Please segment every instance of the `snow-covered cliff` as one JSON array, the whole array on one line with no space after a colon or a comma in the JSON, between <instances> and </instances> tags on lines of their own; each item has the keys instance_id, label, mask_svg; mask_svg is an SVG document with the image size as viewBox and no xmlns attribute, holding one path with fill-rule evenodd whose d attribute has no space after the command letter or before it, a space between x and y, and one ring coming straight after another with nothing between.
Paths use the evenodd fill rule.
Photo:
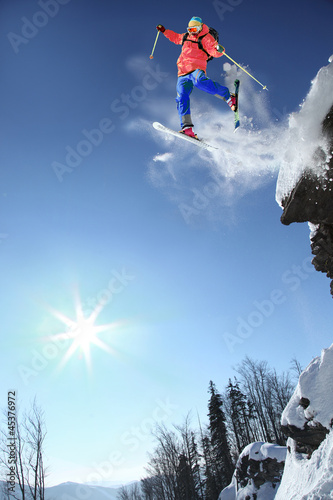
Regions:
<instances>
[{"instance_id":1,"label":"snow-covered cliff","mask_svg":"<svg viewBox=\"0 0 333 500\"><path fill-rule=\"evenodd\" d=\"M329 167L332 154L328 137L323 134L323 123L333 105L333 54L329 59L329 64L320 69L316 77L311 83L310 90L299 111L291 114L289 118L289 126L284 133L284 139L280 138L284 148L283 159L280 167L276 191L276 200L285 210L289 197L306 171L319 179Z\"/></svg>"},{"instance_id":2,"label":"snow-covered cliff","mask_svg":"<svg viewBox=\"0 0 333 500\"><path fill-rule=\"evenodd\" d=\"M309 222L311 230L311 249L314 256L313 264L317 271L325 273L329 278L333 279L333 55L329 59L330 64L320 69L316 77L313 81L309 92L301 107L299 112L291 115L289 121L289 128L285 131L283 143L285 150L278 177L276 192L276 200L284 210L280 221L287 226L293 222ZM331 292L333 296L333 280L331 286Z\"/></svg>"}]
</instances>

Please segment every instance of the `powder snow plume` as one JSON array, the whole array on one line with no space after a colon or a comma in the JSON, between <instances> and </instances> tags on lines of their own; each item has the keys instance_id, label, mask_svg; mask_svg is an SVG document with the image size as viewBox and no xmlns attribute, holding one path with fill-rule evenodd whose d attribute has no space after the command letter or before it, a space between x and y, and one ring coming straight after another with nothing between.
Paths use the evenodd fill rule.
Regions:
<instances>
[{"instance_id":1,"label":"powder snow plume","mask_svg":"<svg viewBox=\"0 0 333 500\"><path fill-rule=\"evenodd\" d=\"M258 88L247 75L235 66L227 63L223 66L226 73L224 84L232 91L235 78L240 80L240 91L241 127L235 134L234 129L234 115L223 100L210 97L208 104L201 99L202 93L194 89L191 100L191 109L196 131L200 137L219 149L209 152L201 150L192 145L171 136L152 130L151 123L142 121L140 125L149 131L161 148L161 152L155 155L149 166L149 179L156 187L164 189L171 200L178 204L188 202L196 190L202 190L209 184L213 184L219 192L214 201L220 206L232 207L240 197L266 184L276 177L278 171L276 137L282 125L277 125L268 110L266 91ZM179 130L178 116L175 103L171 107L169 102L167 114L164 100L161 106L164 111L162 123L175 130ZM160 114L155 114L155 118L158 122ZM214 208L210 202L209 209Z\"/></svg>"},{"instance_id":2,"label":"powder snow plume","mask_svg":"<svg viewBox=\"0 0 333 500\"><path fill-rule=\"evenodd\" d=\"M283 132L281 140L284 145L285 154L280 159L281 165L277 184L276 197L277 202L281 205L282 200L290 193L305 169L310 169L319 176L322 169L322 159L318 158L317 163L315 152L320 148L325 154L328 162L330 159L329 147L326 140L322 134L322 123L333 104L333 55L329 59L330 64L321 68L311 84L309 92L301 106L300 111L296 113L292 113L289 118L289 127Z\"/></svg>"},{"instance_id":3,"label":"powder snow plume","mask_svg":"<svg viewBox=\"0 0 333 500\"><path fill-rule=\"evenodd\" d=\"M148 176L153 185L163 190L174 204L192 203L194 193L202 193L207 185L215 186L214 203L209 203L206 210L202 210L208 218L224 217L222 207L233 208L241 197L258 189L278 178L276 198L279 204L284 195L293 188L302 171L311 158L319 143L325 149L324 141L321 137L321 123L332 105L333 85L333 59L330 57L330 64L321 69L311 84L309 94L301 106L299 111L291 114L288 122L278 122L269 109L269 94L240 69L228 63L224 64L224 84L232 91L235 78L240 79L240 94L239 98L241 126L235 134L233 124L234 116L223 101L213 98L205 99L201 92L194 90L191 97L191 110L196 132L199 137L220 149L212 152L207 152L178 139L152 129L152 123L148 120L142 120L139 126L149 132L161 149L150 162L148 169ZM150 112L153 112L153 121L159 121L175 130L179 130L179 122L175 104L165 99L160 99L158 106L150 102Z\"/></svg>"}]
</instances>

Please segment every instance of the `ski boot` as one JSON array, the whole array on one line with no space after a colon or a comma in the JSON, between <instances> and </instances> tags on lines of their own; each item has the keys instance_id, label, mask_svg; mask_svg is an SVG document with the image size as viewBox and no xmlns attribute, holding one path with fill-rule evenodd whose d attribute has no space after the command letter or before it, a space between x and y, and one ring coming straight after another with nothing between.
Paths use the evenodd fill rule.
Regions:
<instances>
[{"instance_id":1,"label":"ski boot","mask_svg":"<svg viewBox=\"0 0 333 500\"><path fill-rule=\"evenodd\" d=\"M193 131L193 128L191 127L184 127L180 132L192 138L199 140L197 136Z\"/></svg>"},{"instance_id":2,"label":"ski boot","mask_svg":"<svg viewBox=\"0 0 333 500\"><path fill-rule=\"evenodd\" d=\"M236 112L237 110L237 98L235 94L231 93L230 96L230 98L226 101L229 106L230 107L232 111Z\"/></svg>"}]
</instances>

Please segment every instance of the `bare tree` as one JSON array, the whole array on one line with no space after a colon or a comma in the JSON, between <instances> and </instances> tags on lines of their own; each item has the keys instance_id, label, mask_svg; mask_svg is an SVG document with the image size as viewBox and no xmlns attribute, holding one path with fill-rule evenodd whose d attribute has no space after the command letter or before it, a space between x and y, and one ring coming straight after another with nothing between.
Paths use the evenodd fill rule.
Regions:
<instances>
[{"instance_id":1,"label":"bare tree","mask_svg":"<svg viewBox=\"0 0 333 500\"><path fill-rule=\"evenodd\" d=\"M142 500L141 491L141 487L139 483L134 483L128 486L122 486L117 496L119 500Z\"/></svg>"},{"instance_id":2,"label":"bare tree","mask_svg":"<svg viewBox=\"0 0 333 500\"><path fill-rule=\"evenodd\" d=\"M129 492L128 491L126 487L127 486L122 486L120 490L117 494L117 498L120 500L130 500Z\"/></svg>"},{"instance_id":3,"label":"bare tree","mask_svg":"<svg viewBox=\"0 0 333 500\"><path fill-rule=\"evenodd\" d=\"M24 423L25 437L28 449L27 452L27 461L26 465L27 473L27 479L29 490L33 500L45 500L45 470L43 461L44 443L46 434L44 414L43 410L37 406L36 400L34 400L32 408L29 414L27 414Z\"/></svg>"},{"instance_id":4,"label":"bare tree","mask_svg":"<svg viewBox=\"0 0 333 500\"><path fill-rule=\"evenodd\" d=\"M22 420L16 413L15 437L12 441L15 448L15 462L14 466L16 483L19 491L18 493L10 491L10 498L18 500L45 500L45 481L46 471L43 458L44 450L44 444L46 433L44 414L43 410L38 406L35 399L29 412L24 413ZM1 430L0 461L1 468L5 475L12 470L9 464L9 449L7 443L8 438L6 430Z\"/></svg>"},{"instance_id":5,"label":"bare tree","mask_svg":"<svg viewBox=\"0 0 333 500\"><path fill-rule=\"evenodd\" d=\"M260 440L270 442L273 440L272 431L270 424L270 419L267 410L269 395L267 391L267 383L269 372L266 362L260 361L254 361L247 356L237 370L242 377L241 381L245 391L255 411L256 418L260 432Z\"/></svg>"},{"instance_id":6,"label":"bare tree","mask_svg":"<svg viewBox=\"0 0 333 500\"><path fill-rule=\"evenodd\" d=\"M176 434L172 431L168 431L164 425L161 425L156 428L154 435L158 443L154 453L151 457L147 470L150 476L158 476L163 486L163 496L161 496L161 500L176 500L177 494L177 485L176 476L179 458L181 452L181 448L179 440Z\"/></svg>"},{"instance_id":7,"label":"bare tree","mask_svg":"<svg viewBox=\"0 0 333 500\"><path fill-rule=\"evenodd\" d=\"M253 407L258 425L259 435L260 440L271 442L275 442L281 445L285 443L285 439L281 432L280 420L282 411L291 397L292 391L292 384L289 375L283 374L279 377L275 370L271 370L265 361L254 361L247 356L236 370L241 376L241 382L245 393Z\"/></svg>"},{"instance_id":8,"label":"bare tree","mask_svg":"<svg viewBox=\"0 0 333 500\"><path fill-rule=\"evenodd\" d=\"M295 375L295 377L299 378L303 370L303 369L301 365L298 360L297 360L295 356L291 361L290 364L292 373L293 371Z\"/></svg>"},{"instance_id":9,"label":"bare tree","mask_svg":"<svg viewBox=\"0 0 333 500\"><path fill-rule=\"evenodd\" d=\"M157 481L155 477L148 477L141 480L141 487L144 500L155 500L155 495L156 485Z\"/></svg>"}]
</instances>

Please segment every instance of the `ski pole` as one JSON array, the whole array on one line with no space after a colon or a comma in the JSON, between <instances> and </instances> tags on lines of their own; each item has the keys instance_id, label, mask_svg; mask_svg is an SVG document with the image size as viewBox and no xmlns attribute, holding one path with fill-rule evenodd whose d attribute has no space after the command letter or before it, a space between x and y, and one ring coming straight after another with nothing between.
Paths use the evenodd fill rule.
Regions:
<instances>
[{"instance_id":1,"label":"ski pole","mask_svg":"<svg viewBox=\"0 0 333 500\"><path fill-rule=\"evenodd\" d=\"M157 42L160 32L161 31L158 31L156 37L155 42L153 46L152 52L150 56L150 59L153 59L153 56Z\"/></svg>"},{"instance_id":2,"label":"ski pole","mask_svg":"<svg viewBox=\"0 0 333 500\"><path fill-rule=\"evenodd\" d=\"M265 89L268 90L267 86L261 83L245 69L242 67L235 61L229 56L224 52L224 54L223 55L227 57L235 64L246 73L252 78Z\"/></svg>"}]
</instances>

